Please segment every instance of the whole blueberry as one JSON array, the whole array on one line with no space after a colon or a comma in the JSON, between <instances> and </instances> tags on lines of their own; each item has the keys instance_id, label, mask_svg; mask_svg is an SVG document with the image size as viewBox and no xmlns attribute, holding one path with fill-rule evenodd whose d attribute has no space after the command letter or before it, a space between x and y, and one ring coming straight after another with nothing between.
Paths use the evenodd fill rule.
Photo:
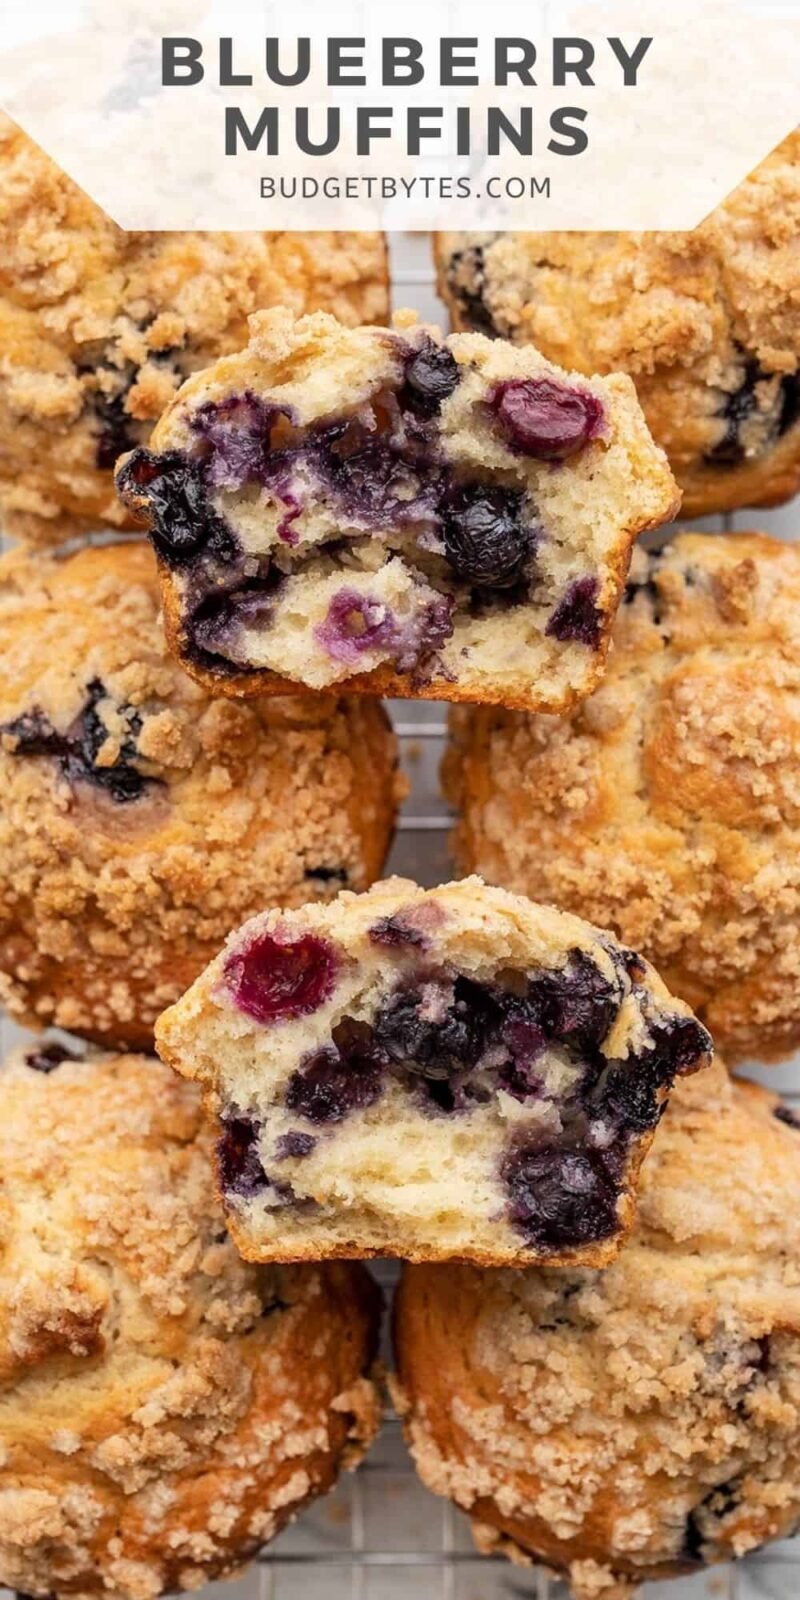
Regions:
<instances>
[{"instance_id":1,"label":"whole blueberry","mask_svg":"<svg viewBox=\"0 0 800 1600\"><path fill-rule=\"evenodd\" d=\"M552 1253L608 1238L618 1230L617 1187L597 1153L553 1146L521 1146L513 1147L503 1162L502 1176L509 1195L509 1213L513 1222L528 1243L541 1251Z\"/></svg>"},{"instance_id":2,"label":"whole blueberry","mask_svg":"<svg viewBox=\"0 0 800 1600\"><path fill-rule=\"evenodd\" d=\"M425 342L409 363L406 370L404 387L400 394L401 405L426 419L436 416L445 400L455 391L460 381L460 370L450 350L444 345L437 345L427 337Z\"/></svg>"},{"instance_id":3,"label":"whole blueberry","mask_svg":"<svg viewBox=\"0 0 800 1600\"><path fill-rule=\"evenodd\" d=\"M459 578L473 586L490 589L510 589L521 579L532 555L535 542L535 529L525 522L521 492L504 488L467 485L455 492L445 504L442 513L442 529L447 560Z\"/></svg>"},{"instance_id":4,"label":"whole blueberry","mask_svg":"<svg viewBox=\"0 0 800 1600\"><path fill-rule=\"evenodd\" d=\"M230 992L240 1010L257 1022L267 1024L312 1013L330 996L336 979L337 963L334 951L326 941L309 933L291 942L285 942L269 933L263 933L232 952L225 965L225 979Z\"/></svg>"},{"instance_id":5,"label":"whole blueberry","mask_svg":"<svg viewBox=\"0 0 800 1600\"><path fill-rule=\"evenodd\" d=\"M546 377L505 382L498 385L489 402L506 437L517 451L543 461L561 461L573 455L602 433L605 419L604 409L599 399L588 391L565 385Z\"/></svg>"}]
</instances>

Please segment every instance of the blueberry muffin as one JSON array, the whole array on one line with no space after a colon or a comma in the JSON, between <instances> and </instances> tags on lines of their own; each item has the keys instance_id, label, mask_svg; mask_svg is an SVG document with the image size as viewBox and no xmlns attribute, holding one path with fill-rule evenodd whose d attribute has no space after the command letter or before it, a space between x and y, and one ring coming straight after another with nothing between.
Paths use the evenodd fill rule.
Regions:
<instances>
[{"instance_id":1,"label":"blueberry muffin","mask_svg":"<svg viewBox=\"0 0 800 1600\"><path fill-rule=\"evenodd\" d=\"M625 1600L642 1580L700 1571L705 1565L742 1556L770 1539L792 1534L800 1520L800 1123L760 1088L732 1083L720 1066L676 1090L643 1170L637 1230L615 1263L604 1270L479 1273L465 1265L408 1268L396 1303L397 1397L418 1469L427 1485L469 1511L479 1549L528 1563L539 1559L566 1577L577 1600Z\"/></svg>"},{"instance_id":2,"label":"blueberry muffin","mask_svg":"<svg viewBox=\"0 0 800 1600\"><path fill-rule=\"evenodd\" d=\"M98 1054L81 1059L46 1043L11 1059L0 1073L0 1375L0 1583L33 1595L150 1600L166 1591L193 1589L242 1565L311 1499L332 1487L341 1466L354 1467L377 1429L381 1405L370 1374L379 1323L379 1293L357 1265L254 1268L243 1264L228 1237L213 1192L208 1143L195 1092L151 1058Z\"/></svg>"},{"instance_id":3,"label":"blueberry muffin","mask_svg":"<svg viewBox=\"0 0 800 1600\"><path fill-rule=\"evenodd\" d=\"M694 231L679 233L571 233L443 234L436 240L441 291L451 309L455 326L536 345L549 359L587 374L624 370L633 378L653 436L665 448L684 495L684 512L693 516L783 502L800 490L800 200L800 133L794 132Z\"/></svg>"},{"instance_id":4,"label":"blueberry muffin","mask_svg":"<svg viewBox=\"0 0 800 1600\"><path fill-rule=\"evenodd\" d=\"M203 1086L216 1127L219 1188L231 1232L246 1259L289 1260L385 1255L421 1260L461 1258L487 1265L584 1262L603 1264L615 1255L631 1222L637 1175L674 1078L707 1064L711 1045L707 1033L639 957L580 920L485 886L475 878L428 892L397 878L359 896L344 892L334 904L263 914L232 935L220 956L157 1025L157 1048L165 1061Z\"/></svg>"},{"instance_id":5,"label":"blueberry muffin","mask_svg":"<svg viewBox=\"0 0 800 1600\"><path fill-rule=\"evenodd\" d=\"M349 329L324 313L298 320L277 309L251 319L251 344L188 381L158 424L149 450L139 449L117 466L117 486L130 509L146 519L161 564L168 635L186 669L225 694L280 693L299 687L499 702L555 711L588 694L600 673L636 533L665 521L676 507L675 487L662 453L652 443L629 379L578 380L546 364L537 353L466 334L444 342L439 332L402 313L393 330Z\"/></svg>"},{"instance_id":6,"label":"blueberry muffin","mask_svg":"<svg viewBox=\"0 0 800 1600\"><path fill-rule=\"evenodd\" d=\"M5 530L38 545L52 545L87 528L130 524L126 511L113 492L113 466L118 455L147 440L154 422L188 374L243 344L250 312L280 303L297 313L324 308L350 324L387 320L389 278L383 237L343 233L138 233L121 230L16 126L4 118L0 123L0 344L0 512Z\"/></svg>"},{"instance_id":7,"label":"blueberry muffin","mask_svg":"<svg viewBox=\"0 0 800 1600\"><path fill-rule=\"evenodd\" d=\"M760 534L711 536L680 534L658 555L637 551L605 681L594 698L567 720L484 711L457 714L444 783L461 812L454 847L460 868L591 918L648 955L671 988L695 1008L729 1057L779 1058L800 1045L800 550Z\"/></svg>"},{"instance_id":8,"label":"blueberry muffin","mask_svg":"<svg viewBox=\"0 0 800 1600\"><path fill-rule=\"evenodd\" d=\"M0 991L15 1018L42 1025L51 1022L97 1040L135 1047L151 1046L154 1020L210 960L229 928L267 903L294 904L335 895L343 885L364 888L379 874L392 831L397 786L395 741L379 704L325 697L240 704L213 700L177 668L165 647L158 615L158 586L153 555L143 542L84 550L63 560L45 554L13 552L0 559L0 784Z\"/></svg>"}]
</instances>

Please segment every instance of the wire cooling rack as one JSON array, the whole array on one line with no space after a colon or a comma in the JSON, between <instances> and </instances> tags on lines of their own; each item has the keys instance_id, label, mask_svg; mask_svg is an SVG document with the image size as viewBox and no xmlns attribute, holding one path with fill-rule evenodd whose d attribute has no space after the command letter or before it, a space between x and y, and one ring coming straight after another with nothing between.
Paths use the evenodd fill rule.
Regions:
<instances>
[{"instance_id":1,"label":"wire cooling rack","mask_svg":"<svg viewBox=\"0 0 800 1600\"><path fill-rule=\"evenodd\" d=\"M258 1564L233 1583L209 1585L201 1600L568 1600L565 1587L540 1570L515 1568L503 1560L488 1560L474 1553L467 1517L426 1491L417 1478L405 1448L398 1419L389 1412L375 1444L357 1474L346 1475L334 1493L312 1507L265 1551ZM438 776L446 733L446 707L397 701L390 707L410 785L388 869L432 886L453 874L447 845L451 821L442 799ZM644 1585L640 1600L800 1600L800 1540L776 1544L743 1562L688 1579ZM395 306L413 306L425 318L443 322L444 313L435 295L428 238L419 235L398 237L392 247ZM797 503L777 513L748 513L698 524L711 532L731 527L760 527L788 540L799 536ZM753 1072L800 1106L800 1057L779 1068ZM397 1276L396 1263L376 1265L375 1273L389 1301ZM0 1035L5 1049L26 1036L0 1019Z\"/></svg>"}]
</instances>

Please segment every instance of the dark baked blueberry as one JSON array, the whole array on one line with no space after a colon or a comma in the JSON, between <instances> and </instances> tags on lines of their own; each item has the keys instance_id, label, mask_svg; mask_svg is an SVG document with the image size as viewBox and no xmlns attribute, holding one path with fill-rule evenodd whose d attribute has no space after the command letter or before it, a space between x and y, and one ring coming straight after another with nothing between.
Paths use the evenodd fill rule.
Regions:
<instances>
[{"instance_id":1,"label":"dark baked blueberry","mask_svg":"<svg viewBox=\"0 0 800 1600\"><path fill-rule=\"evenodd\" d=\"M257 1146L260 1129L256 1123L242 1117L224 1120L216 1149L217 1166L220 1188L227 1195L233 1195L245 1199L254 1197L270 1186L269 1181L262 1165Z\"/></svg>"},{"instance_id":2,"label":"dark baked blueberry","mask_svg":"<svg viewBox=\"0 0 800 1600\"><path fill-rule=\"evenodd\" d=\"M719 1524L739 1508L741 1501L741 1482L733 1479L711 1490L693 1509L687 1517L680 1559L694 1565L705 1565L714 1559L720 1532Z\"/></svg>"},{"instance_id":3,"label":"dark baked blueberry","mask_svg":"<svg viewBox=\"0 0 800 1600\"><path fill-rule=\"evenodd\" d=\"M265 1024L312 1013L331 995L335 983L338 964L334 950L324 939L308 934L290 943L268 933L263 933L232 953L225 963L225 979L231 994L239 1009L259 1023Z\"/></svg>"},{"instance_id":4,"label":"dark baked blueberry","mask_svg":"<svg viewBox=\"0 0 800 1600\"><path fill-rule=\"evenodd\" d=\"M448 271L448 286L459 307L463 320L470 329L492 337L499 337L499 332L485 297L486 279L485 250L483 246L472 246L451 256Z\"/></svg>"},{"instance_id":5,"label":"dark baked blueberry","mask_svg":"<svg viewBox=\"0 0 800 1600\"><path fill-rule=\"evenodd\" d=\"M726 396L718 415L724 426L722 437L704 458L709 465L720 467L738 467L746 460L747 450L742 436L744 427L758 412L765 430L763 448L768 449L777 438L783 437L800 418L800 374L787 374L780 378L769 411L764 411L760 385L774 386L777 375L766 370L755 357L748 357L742 352L741 380L737 389Z\"/></svg>"},{"instance_id":6,"label":"dark baked blueberry","mask_svg":"<svg viewBox=\"0 0 800 1600\"><path fill-rule=\"evenodd\" d=\"M523 509L523 495L516 490L467 484L449 497L442 510L442 529L447 560L459 578L471 585L488 589L510 589L522 578L534 554L537 530L525 521Z\"/></svg>"},{"instance_id":7,"label":"dark baked blueberry","mask_svg":"<svg viewBox=\"0 0 800 1600\"><path fill-rule=\"evenodd\" d=\"M315 1149L317 1141L313 1136L303 1132L292 1130L278 1139L276 1146L276 1155L281 1159L286 1158L303 1159Z\"/></svg>"},{"instance_id":8,"label":"dark baked blueberry","mask_svg":"<svg viewBox=\"0 0 800 1600\"><path fill-rule=\"evenodd\" d=\"M44 1043L33 1048L25 1054L25 1063L29 1068L47 1075L55 1070L66 1061L75 1062L83 1059L80 1055L56 1041Z\"/></svg>"},{"instance_id":9,"label":"dark baked blueberry","mask_svg":"<svg viewBox=\"0 0 800 1600\"><path fill-rule=\"evenodd\" d=\"M209 503L202 464L191 460L180 451L172 450L157 456L142 447L134 451L118 474L117 485L122 497L136 512L144 499L150 521L150 538L159 556L171 567L180 568L204 553L223 563L230 563L238 554L238 544L224 520L214 512Z\"/></svg>"},{"instance_id":10,"label":"dark baked blueberry","mask_svg":"<svg viewBox=\"0 0 800 1600\"><path fill-rule=\"evenodd\" d=\"M620 984L606 978L586 951L576 949L571 952L564 969L541 973L530 981L525 999L518 1003L518 1014L541 1031L547 1040L555 1040L580 1052L596 1051L603 1043L617 1014L623 996Z\"/></svg>"},{"instance_id":11,"label":"dark baked blueberry","mask_svg":"<svg viewBox=\"0 0 800 1600\"><path fill-rule=\"evenodd\" d=\"M782 437L800 421L800 371L783 377L781 383L781 400L778 427L778 436Z\"/></svg>"},{"instance_id":12,"label":"dark baked blueberry","mask_svg":"<svg viewBox=\"0 0 800 1600\"><path fill-rule=\"evenodd\" d=\"M713 1048L710 1034L692 1017L677 1017L667 1021L648 1024L654 1044L637 1056L630 1056L625 1063L611 1063L596 1087L593 1097L596 1110L605 1118L631 1130L645 1131L657 1123L662 1113L661 1091L671 1085L675 1077L693 1071L702 1057L709 1054Z\"/></svg>"},{"instance_id":13,"label":"dark baked blueberry","mask_svg":"<svg viewBox=\"0 0 800 1600\"><path fill-rule=\"evenodd\" d=\"M800 1131L800 1116L788 1106L780 1105L774 1110L774 1115L777 1120L792 1129Z\"/></svg>"},{"instance_id":14,"label":"dark baked blueberry","mask_svg":"<svg viewBox=\"0 0 800 1600\"><path fill-rule=\"evenodd\" d=\"M96 765L98 755L108 738L108 731L97 711L98 704L108 697L101 680L93 680L88 687L89 697L70 745L67 764L70 775L87 780L107 790L119 804L139 799L149 785L159 781L145 776L131 763L136 754L136 738L141 729L141 715L131 708L123 708L129 732L122 742L117 760L110 766Z\"/></svg>"},{"instance_id":15,"label":"dark baked blueberry","mask_svg":"<svg viewBox=\"0 0 800 1600\"><path fill-rule=\"evenodd\" d=\"M304 872L304 879L324 883L337 883L343 886L347 885L349 881L349 875L347 869L341 866L320 865L306 868Z\"/></svg>"},{"instance_id":16,"label":"dark baked blueberry","mask_svg":"<svg viewBox=\"0 0 800 1600\"><path fill-rule=\"evenodd\" d=\"M661 593L653 577L649 576L641 581L629 580L626 585L623 597L623 604L627 606L632 605L639 595L645 596L653 609L653 619L657 627L660 622Z\"/></svg>"},{"instance_id":17,"label":"dark baked blueberry","mask_svg":"<svg viewBox=\"0 0 800 1600\"><path fill-rule=\"evenodd\" d=\"M27 756L65 755L67 751L67 742L65 737L57 733L48 718L37 707L2 725L2 733L16 742L12 754L22 757Z\"/></svg>"},{"instance_id":18,"label":"dark baked blueberry","mask_svg":"<svg viewBox=\"0 0 800 1600\"><path fill-rule=\"evenodd\" d=\"M460 370L454 357L447 347L437 345L427 336L420 350L413 355L406 368L405 383L399 397L401 406L414 412L418 416L428 420L438 414L444 401L455 391L460 381Z\"/></svg>"},{"instance_id":19,"label":"dark baked blueberry","mask_svg":"<svg viewBox=\"0 0 800 1600\"><path fill-rule=\"evenodd\" d=\"M508 381L498 385L488 401L507 439L518 452L545 461L561 461L575 454L602 433L605 422L604 408L600 400L590 392L565 385L546 377Z\"/></svg>"},{"instance_id":20,"label":"dark baked blueberry","mask_svg":"<svg viewBox=\"0 0 800 1600\"><path fill-rule=\"evenodd\" d=\"M551 1146L521 1144L512 1148L502 1162L502 1177L509 1195L509 1216L529 1244L542 1251L554 1253L611 1237L619 1227L617 1215L618 1187L598 1153Z\"/></svg>"},{"instance_id":21,"label":"dark baked blueberry","mask_svg":"<svg viewBox=\"0 0 800 1600\"><path fill-rule=\"evenodd\" d=\"M719 466L736 466L741 464L745 456L745 450L741 438L741 428L755 413L758 402L757 388L768 376L756 358L750 358L745 361L740 386L726 397L719 415L725 427L722 437L707 455L707 461Z\"/></svg>"},{"instance_id":22,"label":"dark baked blueberry","mask_svg":"<svg viewBox=\"0 0 800 1600\"><path fill-rule=\"evenodd\" d=\"M341 1121L348 1114L374 1103L382 1092L386 1059L376 1042L373 1030L366 1024L349 1019L344 1019L333 1031L331 1046L319 1051L290 1077L285 1100L287 1108L305 1117L315 1125Z\"/></svg>"},{"instance_id":23,"label":"dark baked blueberry","mask_svg":"<svg viewBox=\"0 0 800 1600\"><path fill-rule=\"evenodd\" d=\"M488 990L464 977L458 977L452 985L432 982L400 989L385 1002L374 1020L376 1039L390 1060L408 1072L433 1080L450 1078L475 1065L483 1053L492 1030L497 1031L501 1014L496 1002Z\"/></svg>"},{"instance_id":24,"label":"dark baked blueberry","mask_svg":"<svg viewBox=\"0 0 800 1600\"><path fill-rule=\"evenodd\" d=\"M99 392L93 396L92 408L100 424L96 447L96 465L103 470L111 470L120 456L133 448L137 441L134 421L125 408L125 393L119 393L111 397Z\"/></svg>"},{"instance_id":25,"label":"dark baked blueberry","mask_svg":"<svg viewBox=\"0 0 800 1600\"><path fill-rule=\"evenodd\" d=\"M401 911L391 916L381 919L370 928L369 933L370 941L379 946L390 948L400 948L404 947L425 948L428 943L428 938L423 927L414 923L410 918Z\"/></svg>"},{"instance_id":26,"label":"dark baked blueberry","mask_svg":"<svg viewBox=\"0 0 800 1600\"><path fill-rule=\"evenodd\" d=\"M48 756L58 759L64 773L71 782L83 781L106 790L118 804L138 800L148 788L160 785L162 780L142 774L133 763L136 756L136 738L141 728L141 716L132 706L117 708L126 720L128 731L114 763L106 766L97 765L97 756L108 738L108 731L96 707L109 696L100 679L93 679L87 687L87 700L81 713L66 734L60 734L38 708L1 727L0 731L16 740L15 757Z\"/></svg>"},{"instance_id":27,"label":"dark baked blueberry","mask_svg":"<svg viewBox=\"0 0 800 1600\"><path fill-rule=\"evenodd\" d=\"M595 577L584 577L571 583L565 595L556 608L548 622L545 631L547 636L556 638L561 642L578 642L595 649L601 641L604 617L597 605L599 582Z\"/></svg>"}]
</instances>

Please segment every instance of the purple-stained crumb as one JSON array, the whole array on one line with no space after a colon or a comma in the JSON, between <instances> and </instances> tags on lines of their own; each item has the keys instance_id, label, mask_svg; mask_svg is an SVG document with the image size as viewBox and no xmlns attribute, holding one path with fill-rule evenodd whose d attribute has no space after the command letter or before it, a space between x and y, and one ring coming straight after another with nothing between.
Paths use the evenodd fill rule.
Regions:
<instances>
[{"instance_id":1,"label":"purple-stained crumb","mask_svg":"<svg viewBox=\"0 0 800 1600\"><path fill-rule=\"evenodd\" d=\"M216 1157L220 1188L224 1195L233 1195L242 1199L251 1199L269 1187L269 1180L264 1170L258 1151L259 1125L244 1117L232 1117L223 1121L216 1149Z\"/></svg>"},{"instance_id":2,"label":"purple-stained crumb","mask_svg":"<svg viewBox=\"0 0 800 1600\"><path fill-rule=\"evenodd\" d=\"M546 636L555 638L561 642L579 642L590 648L597 648L602 638L604 615L597 605L600 586L597 578L589 576L573 581L549 620L545 630Z\"/></svg>"},{"instance_id":3,"label":"purple-stained crumb","mask_svg":"<svg viewBox=\"0 0 800 1600\"><path fill-rule=\"evenodd\" d=\"M349 666L358 666L363 653L376 650L394 651L398 643L399 629L395 617L386 604L352 588L343 588L331 600L326 617L315 629L315 638L333 660Z\"/></svg>"},{"instance_id":4,"label":"purple-stained crumb","mask_svg":"<svg viewBox=\"0 0 800 1600\"><path fill-rule=\"evenodd\" d=\"M438 595L432 591L404 625L400 633L395 654L395 664L398 671L413 674L418 682L423 682L434 669L442 670L437 654L453 634L453 616L455 601L452 595Z\"/></svg>"},{"instance_id":5,"label":"purple-stained crumb","mask_svg":"<svg viewBox=\"0 0 800 1600\"><path fill-rule=\"evenodd\" d=\"M334 595L325 618L314 630L315 639L332 659L348 667L360 668L364 653L380 651L389 658L400 673L423 671L452 633L453 597L430 593L430 597L422 598L424 591L420 591L420 604L410 617L401 623L385 603L346 586Z\"/></svg>"},{"instance_id":6,"label":"purple-stained crumb","mask_svg":"<svg viewBox=\"0 0 800 1600\"><path fill-rule=\"evenodd\" d=\"M488 398L488 402L509 442L521 453L547 462L562 461L582 450L588 443L603 436L606 430L605 410L601 401L589 391L565 385L547 377L500 382Z\"/></svg>"},{"instance_id":7,"label":"purple-stained crumb","mask_svg":"<svg viewBox=\"0 0 800 1600\"><path fill-rule=\"evenodd\" d=\"M388 524L402 527L435 521L445 476L443 466L427 461L421 454L412 460L407 458L405 441L396 443L390 435L370 436L354 422L345 435L320 442L312 455L311 468L343 517L365 528L379 531Z\"/></svg>"},{"instance_id":8,"label":"purple-stained crumb","mask_svg":"<svg viewBox=\"0 0 800 1600\"><path fill-rule=\"evenodd\" d=\"M552 1253L608 1239L620 1229L617 1209L619 1194L618 1173L609 1170L608 1153L523 1142L512 1147L503 1160L501 1174L509 1195L509 1217L528 1244L545 1253Z\"/></svg>"},{"instance_id":9,"label":"purple-stained crumb","mask_svg":"<svg viewBox=\"0 0 800 1600\"><path fill-rule=\"evenodd\" d=\"M337 954L326 941L309 933L291 942L269 933L256 936L232 952L225 963L225 983L238 1008L258 1023L268 1024L310 1014L321 1006L333 992L338 970Z\"/></svg>"},{"instance_id":10,"label":"purple-stained crumb","mask_svg":"<svg viewBox=\"0 0 800 1600\"><path fill-rule=\"evenodd\" d=\"M24 1059L27 1066L33 1070L48 1075L66 1062L77 1062L83 1059L80 1054L58 1042L54 1041L47 1043L43 1043L26 1052Z\"/></svg>"},{"instance_id":11,"label":"purple-stained crumb","mask_svg":"<svg viewBox=\"0 0 800 1600\"><path fill-rule=\"evenodd\" d=\"M477 587L490 590L512 588L525 575L534 555L540 530L526 518L523 495L520 491L471 483L453 491L442 508L442 528L447 561L461 580Z\"/></svg>"},{"instance_id":12,"label":"purple-stained crumb","mask_svg":"<svg viewBox=\"0 0 800 1600\"><path fill-rule=\"evenodd\" d=\"M383 1091L385 1056L377 1045L373 1031L369 1025L345 1018L333 1031L331 1046L321 1049L304 1062L288 1081L285 1103L287 1108L317 1125L340 1121L351 1112L363 1109L376 1101Z\"/></svg>"},{"instance_id":13,"label":"purple-stained crumb","mask_svg":"<svg viewBox=\"0 0 800 1600\"><path fill-rule=\"evenodd\" d=\"M276 1155L278 1159L303 1159L312 1153L317 1143L316 1137L297 1130L292 1130L278 1138L276 1145Z\"/></svg>"},{"instance_id":14,"label":"purple-stained crumb","mask_svg":"<svg viewBox=\"0 0 800 1600\"><path fill-rule=\"evenodd\" d=\"M191 416L191 426L207 452L204 458L206 482L212 487L236 491L250 481L266 481L270 474L272 449L272 431L278 422L295 420L291 407L266 402L249 390L240 395L231 395L223 400L204 404Z\"/></svg>"},{"instance_id":15,"label":"purple-stained crumb","mask_svg":"<svg viewBox=\"0 0 800 1600\"><path fill-rule=\"evenodd\" d=\"M215 589L205 595L191 611L187 625L187 633L195 650L214 657L226 651L235 651L243 630L259 631L267 628L272 621L277 597L286 580L280 570L264 562L262 574L244 581L239 587Z\"/></svg>"},{"instance_id":16,"label":"purple-stained crumb","mask_svg":"<svg viewBox=\"0 0 800 1600\"><path fill-rule=\"evenodd\" d=\"M301 515L303 510L303 505L288 489L283 497L285 503L289 508L277 527L277 532L280 539L290 547L296 547L299 542L299 534L294 525Z\"/></svg>"}]
</instances>

